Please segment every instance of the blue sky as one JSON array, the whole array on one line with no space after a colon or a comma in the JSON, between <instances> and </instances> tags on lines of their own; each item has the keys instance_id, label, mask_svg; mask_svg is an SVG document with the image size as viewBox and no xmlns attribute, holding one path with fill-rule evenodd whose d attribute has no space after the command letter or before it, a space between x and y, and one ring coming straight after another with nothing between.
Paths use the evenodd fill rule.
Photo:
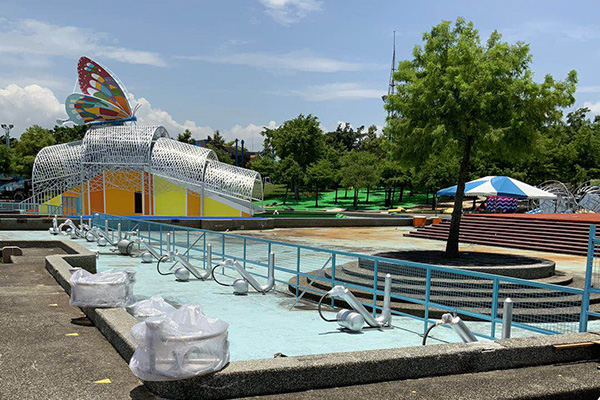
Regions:
<instances>
[{"instance_id":1,"label":"blue sky","mask_svg":"<svg viewBox=\"0 0 600 400\"><path fill-rule=\"evenodd\" d=\"M413 46L421 41L422 33L441 21L461 16L473 21L484 37L496 28L511 42L521 40L530 43L537 80L547 72L562 80L571 68L579 72L580 85L577 95L577 106L588 105L600 115L600 81L596 70L600 56L600 9L596 2L522 1L433 1L423 2L393 1L248 0L242 1L109 1L97 2L0 0L0 120L15 123L15 136L32 123L51 126L55 118L63 116L62 102L73 89L78 56L88 55L111 69L143 105L138 115L143 123L158 123L166 126L172 135L187 127L199 138L216 129L222 130L228 138L243 137L252 148L261 147L259 132L265 125L275 126L301 113L317 115L325 129L332 129L341 121L356 125L383 125L385 116L380 96L386 92L391 58L392 31L397 30L397 56L399 60L410 57Z\"/></svg>"}]
</instances>

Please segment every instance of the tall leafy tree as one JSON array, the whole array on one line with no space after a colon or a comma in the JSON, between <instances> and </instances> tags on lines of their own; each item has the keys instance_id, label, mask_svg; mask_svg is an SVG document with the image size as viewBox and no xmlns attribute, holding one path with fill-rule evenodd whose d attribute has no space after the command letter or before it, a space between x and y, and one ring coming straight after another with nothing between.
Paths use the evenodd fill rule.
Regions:
<instances>
[{"instance_id":1,"label":"tall leafy tree","mask_svg":"<svg viewBox=\"0 0 600 400\"><path fill-rule=\"evenodd\" d=\"M17 174L29 178L31 177L32 170L35 157L40 150L45 147L56 144L56 141L52 134L52 131L41 127L37 125L33 125L23 133L14 148L14 166L13 171Z\"/></svg>"},{"instance_id":2,"label":"tall leafy tree","mask_svg":"<svg viewBox=\"0 0 600 400\"><path fill-rule=\"evenodd\" d=\"M306 173L308 166L312 163L318 160L322 156L324 148L324 136L319 124L317 117L310 115L305 116L301 113L299 116L291 120L286 121L279 127L275 129L266 129L262 133L266 138L265 147L273 147L276 156L282 160L287 159L293 160L299 167L303 173ZM300 180L295 180L293 187L296 199L299 199L299 186Z\"/></svg>"},{"instance_id":3,"label":"tall leafy tree","mask_svg":"<svg viewBox=\"0 0 600 400\"><path fill-rule=\"evenodd\" d=\"M184 132L178 134L177 140L181 142L194 145L195 144L195 140L193 139L191 131L188 130L190 129L185 129Z\"/></svg>"},{"instance_id":4,"label":"tall leafy tree","mask_svg":"<svg viewBox=\"0 0 600 400\"><path fill-rule=\"evenodd\" d=\"M498 31L493 31L485 44L472 24L459 17L454 25L448 21L444 21L423 35L424 46L415 46L412 60L401 61L394 76L398 93L387 98L386 107L391 113L386 130L400 144L397 148L401 159L418 167L429 155L431 147L459 146L461 162L457 179L458 185L446 251L446 257L459 257L458 243L465 184L467 180L473 150L491 148L505 157L515 156L526 153L535 142L535 138L543 127L562 118L561 108L573 105L577 78L576 71L571 71L564 81L558 81L548 74L540 83L534 81L529 46L522 42L511 44L502 41Z\"/></svg>"},{"instance_id":5,"label":"tall leafy tree","mask_svg":"<svg viewBox=\"0 0 600 400\"><path fill-rule=\"evenodd\" d=\"M345 154L341 160L341 164L342 186L354 189L353 206L354 210L358 208L358 190L364 188L371 188L378 184L380 176L380 172L377 166L378 160L375 155L367 152L352 151Z\"/></svg>"},{"instance_id":6,"label":"tall leafy tree","mask_svg":"<svg viewBox=\"0 0 600 400\"><path fill-rule=\"evenodd\" d=\"M88 125L63 126L56 125L52 131L52 135L56 143L57 144L70 142L75 141L82 140L86 133L88 129Z\"/></svg>"},{"instance_id":7,"label":"tall leafy tree","mask_svg":"<svg viewBox=\"0 0 600 400\"><path fill-rule=\"evenodd\" d=\"M274 170L275 180L286 185L286 190L283 203L285 204L287 200L288 192L290 187L297 188L301 182L303 178L303 172L301 168L297 162L290 157L285 158L279 162Z\"/></svg>"},{"instance_id":8,"label":"tall leafy tree","mask_svg":"<svg viewBox=\"0 0 600 400\"><path fill-rule=\"evenodd\" d=\"M228 145L219 130L215 130L212 136L208 136L206 141L207 147L215 152L219 160L228 164L234 164L234 160L232 154L231 146Z\"/></svg>"},{"instance_id":9,"label":"tall leafy tree","mask_svg":"<svg viewBox=\"0 0 600 400\"><path fill-rule=\"evenodd\" d=\"M318 207L319 191L331 185L335 177L332 163L328 159L324 158L310 165L307 171L307 183L314 188L315 192L315 207Z\"/></svg>"}]
</instances>

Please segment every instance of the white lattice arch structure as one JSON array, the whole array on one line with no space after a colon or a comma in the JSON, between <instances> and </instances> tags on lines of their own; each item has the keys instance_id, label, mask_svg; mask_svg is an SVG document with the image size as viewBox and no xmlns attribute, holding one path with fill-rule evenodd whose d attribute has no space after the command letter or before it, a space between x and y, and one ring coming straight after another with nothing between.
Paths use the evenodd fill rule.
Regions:
<instances>
[{"instance_id":1,"label":"white lattice arch structure","mask_svg":"<svg viewBox=\"0 0 600 400\"><path fill-rule=\"evenodd\" d=\"M262 181L260 176L257 172L219 162L217 156L212 150L176 141L170 138L165 128L158 126L114 126L89 129L82 141L45 147L39 152L34 163L32 178L34 194L32 201L42 203L65 191L77 188L83 183L88 191L94 192L102 187L111 187L125 190L150 192L148 187L138 187L141 181L136 177L142 172L154 175L186 189L192 194L201 196L209 194L224 198L251 209L257 209L251 202L263 200ZM111 171L120 171L113 175Z\"/></svg>"}]
</instances>

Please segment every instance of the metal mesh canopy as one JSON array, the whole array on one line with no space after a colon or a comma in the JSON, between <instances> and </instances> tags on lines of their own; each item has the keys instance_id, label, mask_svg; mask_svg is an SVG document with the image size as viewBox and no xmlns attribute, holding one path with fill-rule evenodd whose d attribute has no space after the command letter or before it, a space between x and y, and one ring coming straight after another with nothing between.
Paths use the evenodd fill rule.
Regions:
<instances>
[{"instance_id":1,"label":"metal mesh canopy","mask_svg":"<svg viewBox=\"0 0 600 400\"><path fill-rule=\"evenodd\" d=\"M87 190L92 192L106 188L116 188L132 191L144 190L141 177L143 172L155 175L199 195L207 191L245 204L254 201L262 201L263 197L261 176L257 172L219 162L215 153L211 150L170 139L165 128L158 126L116 126L94 128L89 130L82 141L45 147L39 152L34 163L32 178L35 201L42 202L67 190L77 188L81 182L85 182Z\"/></svg>"},{"instance_id":2,"label":"metal mesh canopy","mask_svg":"<svg viewBox=\"0 0 600 400\"><path fill-rule=\"evenodd\" d=\"M54 193L60 194L64 191L77 186L81 180L81 162L83 151L82 141L68 143L50 146L46 147L39 151L34 162L32 175L33 177L32 181L34 193L39 194L46 193L54 198Z\"/></svg>"},{"instance_id":3,"label":"metal mesh canopy","mask_svg":"<svg viewBox=\"0 0 600 400\"><path fill-rule=\"evenodd\" d=\"M152 143L162 137L169 137L165 128L158 126L115 126L113 127L90 129L86 134L83 140L83 144L85 148L84 156L82 162L90 164L133 166L135 165L148 166L150 163Z\"/></svg>"},{"instance_id":4,"label":"metal mesh canopy","mask_svg":"<svg viewBox=\"0 0 600 400\"><path fill-rule=\"evenodd\" d=\"M157 140L152 150L151 161L151 172L157 176L159 176L195 192L201 193L204 174L207 160L218 160L216 154L211 150L165 138L162 138Z\"/></svg>"},{"instance_id":5,"label":"metal mesh canopy","mask_svg":"<svg viewBox=\"0 0 600 400\"><path fill-rule=\"evenodd\" d=\"M224 194L243 199L253 199L262 201L263 197L261 176L258 172L234 166L213 160L209 160L205 168L204 181L206 189L214 192L218 194Z\"/></svg>"}]
</instances>

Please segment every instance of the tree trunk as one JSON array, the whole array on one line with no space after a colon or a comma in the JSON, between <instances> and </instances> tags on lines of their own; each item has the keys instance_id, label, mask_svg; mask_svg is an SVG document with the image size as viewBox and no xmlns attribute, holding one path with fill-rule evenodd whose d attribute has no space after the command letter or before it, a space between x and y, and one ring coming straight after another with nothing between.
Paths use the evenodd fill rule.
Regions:
<instances>
[{"instance_id":1,"label":"tree trunk","mask_svg":"<svg viewBox=\"0 0 600 400\"><path fill-rule=\"evenodd\" d=\"M289 185L286 185L286 189L284 198L283 203L285 205L287 200L289 188Z\"/></svg>"},{"instance_id":2,"label":"tree trunk","mask_svg":"<svg viewBox=\"0 0 600 400\"><path fill-rule=\"evenodd\" d=\"M437 197L438 196L434 195L432 201L432 210L434 211L436 210L437 202Z\"/></svg>"},{"instance_id":3,"label":"tree trunk","mask_svg":"<svg viewBox=\"0 0 600 400\"><path fill-rule=\"evenodd\" d=\"M316 188L315 193L315 207L318 207L318 199L319 193L318 188Z\"/></svg>"},{"instance_id":4,"label":"tree trunk","mask_svg":"<svg viewBox=\"0 0 600 400\"><path fill-rule=\"evenodd\" d=\"M464 195L465 184L467 179L470 159L470 155L473 142L473 137L467 136L465 143L462 160L461 160L459 176L455 198L449 234L446 246L445 255L448 258L459 258L459 239L460 225L462 214L462 206Z\"/></svg>"},{"instance_id":5,"label":"tree trunk","mask_svg":"<svg viewBox=\"0 0 600 400\"><path fill-rule=\"evenodd\" d=\"M429 204L429 191L427 188L426 193L426 204Z\"/></svg>"},{"instance_id":6,"label":"tree trunk","mask_svg":"<svg viewBox=\"0 0 600 400\"><path fill-rule=\"evenodd\" d=\"M355 188L354 191L353 208L355 210L357 210L358 204L358 189Z\"/></svg>"},{"instance_id":7,"label":"tree trunk","mask_svg":"<svg viewBox=\"0 0 600 400\"><path fill-rule=\"evenodd\" d=\"M400 204L403 200L404 185L400 186L400 192L398 200L398 201Z\"/></svg>"},{"instance_id":8,"label":"tree trunk","mask_svg":"<svg viewBox=\"0 0 600 400\"><path fill-rule=\"evenodd\" d=\"M296 182L296 184L294 184L294 190L295 200L298 201L300 200L299 191L299 186Z\"/></svg>"},{"instance_id":9,"label":"tree trunk","mask_svg":"<svg viewBox=\"0 0 600 400\"><path fill-rule=\"evenodd\" d=\"M394 205L394 199L395 191L395 187L392 187L390 191L390 203L389 205L390 209L393 209Z\"/></svg>"},{"instance_id":10,"label":"tree trunk","mask_svg":"<svg viewBox=\"0 0 600 400\"><path fill-rule=\"evenodd\" d=\"M338 187L336 184L335 191L335 197L334 204L336 204L337 206L338 202Z\"/></svg>"},{"instance_id":11,"label":"tree trunk","mask_svg":"<svg viewBox=\"0 0 600 400\"><path fill-rule=\"evenodd\" d=\"M367 187L366 201L367 205L369 203L369 199L370 189L371 188Z\"/></svg>"},{"instance_id":12,"label":"tree trunk","mask_svg":"<svg viewBox=\"0 0 600 400\"><path fill-rule=\"evenodd\" d=\"M345 199L347 199L348 188L345 188L344 200Z\"/></svg>"}]
</instances>

